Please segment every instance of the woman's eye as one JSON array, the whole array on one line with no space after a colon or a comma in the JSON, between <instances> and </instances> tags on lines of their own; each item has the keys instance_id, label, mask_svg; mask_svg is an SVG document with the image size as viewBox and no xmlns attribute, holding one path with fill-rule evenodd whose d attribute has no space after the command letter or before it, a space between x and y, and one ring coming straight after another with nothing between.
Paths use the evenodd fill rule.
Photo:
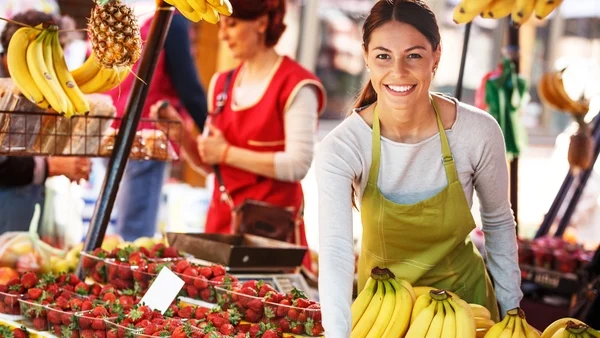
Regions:
<instances>
[{"instance_id":1,"label":"woman's eye","mask_svg":"<svg viewBox=\"0 0 600 338\"><path fill-rule=\"evenodd\" d=\"M388 59L390 58L389 55L385 54L380 54L375 57L378 59Z\"/></svg>"},{"instance_id":2,"label":"woman's eye","mask_svg":"<svg viewBox=\"0 0 600 338\"><path fill-rule=\"evenodd\" d=\"M418 59L422 58L421 55L417 54L412 53L414 54L409 54L408 57L410 59Z\"/></svg>"}]
</instances>

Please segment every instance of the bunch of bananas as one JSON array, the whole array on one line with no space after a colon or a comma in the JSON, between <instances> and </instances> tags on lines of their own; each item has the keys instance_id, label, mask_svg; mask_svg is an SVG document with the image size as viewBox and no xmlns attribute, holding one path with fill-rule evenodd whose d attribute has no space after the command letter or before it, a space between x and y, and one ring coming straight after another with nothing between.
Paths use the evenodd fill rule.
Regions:
<instances>
[{"instance_id":1,"label":"bunch of bananas","mask_svg":"<svg viewBox=\"0 0 600 338\"><path fill-rule=\"evenodd\" d=\"M75 114L84 114L89 112L90 106L84 95L75 82L65 63L63 50L59 43L57 26L53 25L45 29L42 24L35 27L23 27L17 30L11 39L7 51L7 59L8 69L15 84L24 96L41 108L46 109L50 108L69 117Z\"/></svg>"},{"instance_id":2,"label":"bunch of bananas","mask_svg":"<svg viewBox=\"0 0 600 338\"><path fill-rule=\"evenodd\" d=\"M352 329L351 338L392 338L403 337L408 328L412 310L415 298L412 287L408 282L395 278L389 270L380 270L376 268L373 271L364 288L360 293L352 305Z\"/></svg>"},{"instance_id":3,"label":"bunch of bananas","mask_svg":"<svg viewBox=\"0 0 600 338\"><path fill-rule=\"evenodd\" d=\"M476 338L476 332L475 319L471 306L461 299L452 295L444 290L433 290L428 293L425 293L418 297L413 308L410 326L405 338L444 337Z\"/></svg>"},{"instance_id":4,"label":"bunch of bananas","mask_svg":"<svg viewBox=\"0 0 600 338\"><path fill-rule=\"evenodd\" d=\"M572 114L572 115L577 116L585 115L589 110L589 103L585 100L573 100L568 94L565 89L563 81L563 74L565 70L564 68L563 70L544 73L538 84L538 92L543 102L560 111Z\"/></svg>"},{"instance_id":5,"label":"bunch of bananas","mask_svg":"<svg viewBox=\"0 0 600 338\"><path fill-rule=\"evenodd\" d=\"M102 67L93 53L86 60L83 65L72 71L72 75L74 80L84 94L102 93L112 89L119 85L127 76L132 71L127 67L116 67L110 68Z\"/></svg>"},{"instance_id":6,"label":"bunch of bananas","mask_svg":"<svg viewBox=\"0 0 600 338\"><path fill-rule=\"evenodd\" d=\"M574 318L564 318L557 320L551 324L545 329L541 335L541 338L593 338L600 337L600 331L593 329L583 322Z\"/></svg>"},{"instance_id":7,"label":"bunch of bananas","mask_svg":"<svg viewBox=\"0 0 600 338\"><path fill-rule=\"evenodd\" d=\"M232 7L229 0L163 0L167 3L176 7L185 17L194 22L199 22L200 20L204 20L215 25L219 20L219 14L229 16L232 14Z\"/></svg>"},{"instance_id":8,"label":"bunch of bananas","mask_svg":"<svg viewBox=\"0 0 600 338\"><path fill-rule=\"evenodd\" d=\"M457 24L467 23L473 20L476 16L480 15L485 18L499 19L510 15L514 24L518 26L524 23L534 14L540 20L545 18L564 1L562 0L463 0L454 8L453 19Z\"/></svg>"},{"instance_id":9,"label":"bunch of bananas","mask_svg":"<svg viewBox=\"0 0 600 338\"><path fill-rule=\"evenodd\" d=\"M487 338L507 337L524 338L540 338L540 332L528 324L524 312L519 308L508 310L506 315L502 321L490 327L484 337Z\"/></svg>"}]
</instances>

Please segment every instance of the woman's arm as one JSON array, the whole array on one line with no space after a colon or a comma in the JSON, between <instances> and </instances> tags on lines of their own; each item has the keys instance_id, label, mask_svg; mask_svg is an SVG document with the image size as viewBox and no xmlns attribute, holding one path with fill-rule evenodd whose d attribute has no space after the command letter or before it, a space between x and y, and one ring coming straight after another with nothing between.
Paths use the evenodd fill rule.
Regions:
<instances>
[{"instance_id":1,"label":"woman's arm","mask_svg":"<svg viewBox=\"0 0 600 338\"><path fill-rule=\"evenodd\" d=\"M317 126L318 106L318 100L316 90L308 84L300 89L285 113L284 123L285 133L285 150L280 152L259 152L231 146L224 157L224 162L228 165L264 176L284 181L298 182L305 176L309 169L313 158L315 138Z\"/></svg>"},{"instance_id":2,"label":"woman's arm","mask_svg":"<svg viewBox=\"0 0 600 338\"><path fill-rule=\"evenodd\" d=\"M351 316L352 290L353 286L355 267L352 210L352 184L361 167L360 160L349 142L342 137L328 137L319 144L315 160L315 173L318 187L319 251L319 293L325 336L329 338L349 338L352 326Z\"/></svg>"},{"instance_id":3,"label":"woman's arm","mask_svg":"<svg viewBox=\"0 0 600 338\"><path fill-rule=\"evenodd\" d=\"M487 254L487 261L490 272L495 282L495 289L502 316L510 309L518 307L523 295L520 287L521 277L518 261L518 255L515 223L508 196L508 174L503 135L497 123L490 121L486 126L474 132L481 134L473 138L481 140L480 159L476 165L474 177L474 187L480 201L480 209L485 239L485 247Z\"/></svg>"}]
</instances>

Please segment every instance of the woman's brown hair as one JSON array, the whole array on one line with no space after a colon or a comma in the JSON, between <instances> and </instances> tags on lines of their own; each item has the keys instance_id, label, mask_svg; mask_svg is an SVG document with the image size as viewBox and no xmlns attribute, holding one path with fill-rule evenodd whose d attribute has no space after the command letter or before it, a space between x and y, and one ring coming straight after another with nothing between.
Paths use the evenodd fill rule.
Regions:
<instances>
[{"instance_id":1,"label":"woman's brown hair","mask_svg":"<svg viewBox=\"0 0 600 338\"><path fill-rule=\"evenodd\" d=\"M286 0L230 0L233 10L232 17L243 20L255 20L264 15L267 15L268 19L268 26L265 33L265 43L267 47L272 47L276 45L286 28L286 26L283 21L286 10Z\"/></svg>"},{"instance_id":2,"label":"woman's brown hair","mask_svg":"<svg viewBox=\"0 0 600 338\"><path fill-rule=\"evenodd\" d=\"M427 38L431 44L434 51L438 48L441 39L439 29L435 15L427 4L421 0L380 0L374 5L365 21L363 25L363 48L367 50L372 34L376 29L391 21L396 21L411 25ZM377 99L377 94L374 89L370 79L361 92L354 104L354 108L360 108L374 103Z\"/></svg>"}]
</instances>

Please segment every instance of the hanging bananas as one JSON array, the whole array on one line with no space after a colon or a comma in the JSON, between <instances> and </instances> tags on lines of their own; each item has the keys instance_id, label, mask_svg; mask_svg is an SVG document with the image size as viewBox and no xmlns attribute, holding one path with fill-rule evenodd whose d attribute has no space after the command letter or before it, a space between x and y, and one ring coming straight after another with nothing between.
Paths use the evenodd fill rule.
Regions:
<instances>
[{"instance_id":1,"label":"hanging bananas","mask_svg":"<svg viewBox=\"0 0 600 338\"><path fill-rule=\"evenodd\" d=\"M200 20L204 20L212 24L216 24L219 20L219 15L231 16L233 10L229 0L163 0L167 3L175 7L188 19L194 22L199 22Z\"/></svg>"},{"instance_id":2,"label":"hanging bananas","mask_svg":"<svg viewBox=\"0 0 600 338\"><path fill-rule=\"evenodd\" d=\"M558 320L557 320L551 324L545 329L541 335L541 338L559 338L566 337L581 338L588 337L595 338L600 337L600 331L593 329L584 323L579 320L572 318L563 318Z\"/></svg>"},{"instance_id":3,"label":"hanging bananas","mask_svg":"<svg viewBox=\"0 0 600 338\"><path fill-rule=\"evenodd\" d=\"M534 14L540 20L544 19L561 4L564 0L463 0L454 8L453 20L458 24L463 24L471 21L479 15L484 18L500 19L510 15L515 26L519 26L526 22Z\"/></svg>"},{"instance_id":4,"label":"hanging bananas","mask_svg":"<svg viewBox=\"0 0 600 338\"><path fill-rule=\"evenodd\" d=\"M106 68L101 66L94 53L92 53L88 59L78 68L72 71L72 75L74 80L84 94L98 93L102 93L110 90L118 86L128 76L130 69L126 67L120 67Z\"/></svg>"},{"instance_id":5,"label":"hanging bananas","mask_svg":"<svg viewBox=\"0 0 600 338\"><path fill-rule=\"evenodd\" d=\"M589 102L582 100L576 101L570 98L565 89L562 75L565 70L544 73L538 84L538 92L543 102L562 112L568 113L577 116L585 115L589 109Z\"/></svg>"}]
</instances>

